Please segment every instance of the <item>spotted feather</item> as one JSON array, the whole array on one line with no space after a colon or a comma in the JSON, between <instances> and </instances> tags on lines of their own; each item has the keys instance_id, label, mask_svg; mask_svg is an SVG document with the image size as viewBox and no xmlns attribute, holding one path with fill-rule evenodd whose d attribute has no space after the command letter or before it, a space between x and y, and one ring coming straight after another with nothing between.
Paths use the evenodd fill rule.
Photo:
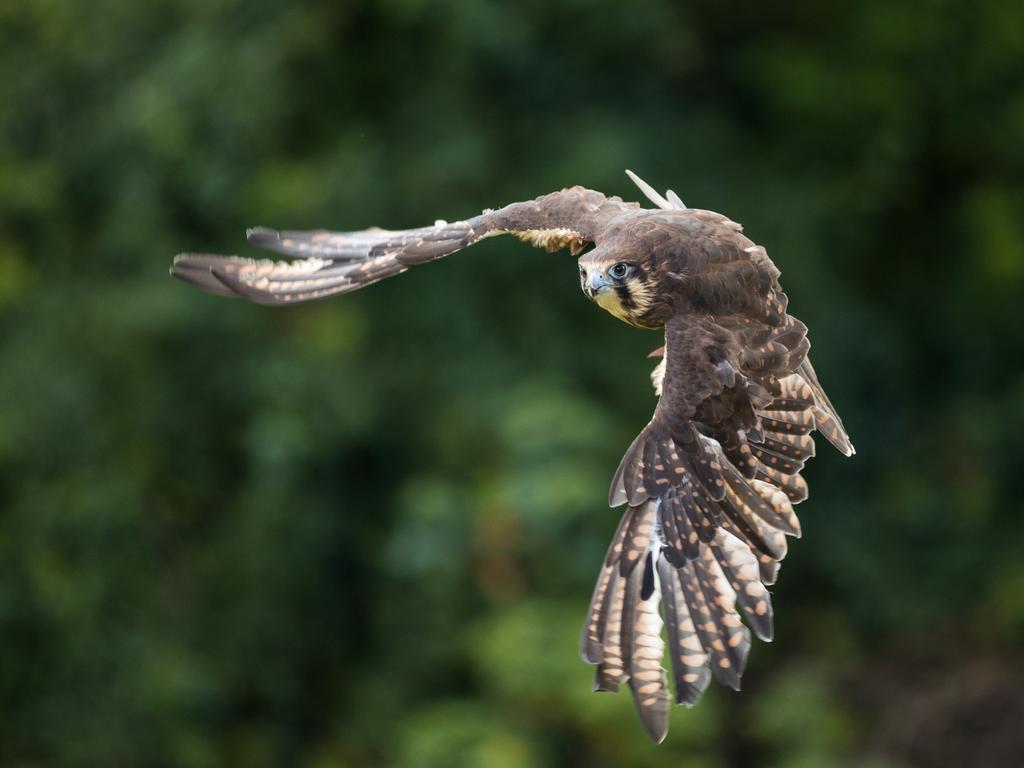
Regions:
<instances>
[{"instance_id":1,"label":"spotted feather","mask_svg":"<svg viewBox=\"0 0 1024 768\"><path fill-rule=\"evenodd\" d=\"M675 684L675 699L677 703L692 706L697 703L710 683L709 657L702 644L688 606L680 580L679 570L666 559L662 558L658 565L665 609L665 621L667 629L668 649Z\"/></svg>"},{"instance_id":2,"label":"spotted feather","mask_svg":"<svg viewBox=\"0 0 1024 768\"><path fill-rule=\"evenodd\" d=\"M650 736L657 742L662 741L667 733L670 696L665 672L661 665L664 654L664 644L661 637L662 621L659 613L660 591L652 553L648 552L642 567L636 567L627 579L622 621L623 625L622 644L626 654L626 672L637 711Z\"/></svg>"}]
</instances>

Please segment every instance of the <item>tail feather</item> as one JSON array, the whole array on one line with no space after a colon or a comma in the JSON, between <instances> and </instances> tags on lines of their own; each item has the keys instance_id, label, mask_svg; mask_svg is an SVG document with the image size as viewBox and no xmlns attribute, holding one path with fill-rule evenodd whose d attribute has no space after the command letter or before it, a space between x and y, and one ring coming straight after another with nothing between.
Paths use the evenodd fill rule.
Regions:
<instances>
[{"instance_id":1,"label":"tail feather","mask_svg":"<svg viewBox=\"0 0 1024 768\"><path fill-rule=\"evenodd\" d=\"M594 691L616 692L620 684L626 681L626 677L622 639L623 613L627 579L619 574L617 569L611 568L611 576L608 592L607 615L602 641L601 660L596 669Z\"/></svg>"},{"instance_id":2,"label":"tail feather","mask_svg":"<svg viewBox=\"0 0 1024 768\"><path fill-rule=\"evenodd\" d=\"M622 644L625 654L625 670L638 715L654 742L660 743L667 733L670 700L666 675L661 663L664 653L664 644L661 637L662 621L659 612L660 594L652 553L648 552L643 566L634 568L627 579L622 620ZM644 584L648 582L653 586L646 598Z\"/></svg>"},{"instance_id":3,"label":"tail feather","mask_svg":"<svg viewBox=\"0 0 1024 768\"><path fill-rule=\"evenodd\" d=\"M651 738L660 742L667 732L670 691L662 657L668 652L677 704L693 705L700 699L712 676L738 691L751 644L751 631L764 641L773 638L771 598L766 588L765 566L774 567L785 553L785 534L753 513L740 516L755 536L768 542L776 556L760 556L737 534L727 512L710 542L698 541L696 558L686 558L661 543L659 535L665 530L667 516L678 514L664 501L628 508L610 546L608 558L595 587L581 641L581 656L585 661L597 664L594 691L617 691L622 684L628 684L641 721ZM632 550L643 552L624 573L622 566ZM774 496L784 496L777 488L767 486ZM658 609L664 602L664 624ZM660 635L665 628L667 647ZM759 499L764 488L756 489Z\"/></svg>"},{"instance_id":4,"label":"tail feather","mask_svg":"<svg viewBox=\"0 0 1024 768\"><path fill-rule=\"evenodd\" d=\"M597 664L603 660L604 640L610 621L611 603L616 584L615 577L619 570L617 566L623 550L623 545L627 532L637 508L628 507L623 515L608 548L602 570L593 593L581 639L580 652L581 657L586 663Z\"/></svg>"},{"instance_id":5,"label":"tail feather","mask_svg":"<svg viewBox=\"0 0 1024 768\"><path fill-rule=\"evenodd\" d=\"M582 635L580 649L581 658L587 663L598 664L603 660L603 646L602 642L607 628L608 609L614 578L617 572L613 566L606 566L602 571L597 582L588 611L587 618Z\"/></svg>"},{"instance_id":6,"label":"tail feather","mask_svg":"<svg viewBox=\"0 0 1024 768\"><path fill-rule=\"evenodd\" d=\"M712 674L721 682L735 690L739 690L742 670L749 644L749 638L744 649L742 635L736 633L737 641L732 641L735 627L731 627L723 619L723 610L716 602L718 594L706 567L706 562L703 557L686 563L679 570L680 581L686 602L702 646L709 656Z\"/></svg>"},{"instance_id":7,"label":"tail feather","mask_svg":"<svg viewBox=\"0 0 1024 768\"><path fill-rule=\"evenodd\" d=\"M680 583L679 570L663 557L658 564L667 627L668 649L675 685L676 703L692 706L699 701L711 680L709 657L700 640Z\"/></svg>"}]
</instances>

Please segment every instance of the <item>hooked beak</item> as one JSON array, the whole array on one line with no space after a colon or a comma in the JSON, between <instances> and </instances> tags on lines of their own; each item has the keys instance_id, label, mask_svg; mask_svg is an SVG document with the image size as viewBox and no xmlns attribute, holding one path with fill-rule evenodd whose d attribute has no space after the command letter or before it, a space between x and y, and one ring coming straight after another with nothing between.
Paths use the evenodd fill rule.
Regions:
<instances>
[{"instance_id":1,"label":"hooked beak","mask_svg":"<svg viewBox=\"0 0 1024 768\"><path fill-rule=\"evenodd\" d=\"M600 272L596 271L588 274L586 281L586 292L592 299L599 294L611 289L611 287L605 275Z\"/></svg>"}]
</instances>

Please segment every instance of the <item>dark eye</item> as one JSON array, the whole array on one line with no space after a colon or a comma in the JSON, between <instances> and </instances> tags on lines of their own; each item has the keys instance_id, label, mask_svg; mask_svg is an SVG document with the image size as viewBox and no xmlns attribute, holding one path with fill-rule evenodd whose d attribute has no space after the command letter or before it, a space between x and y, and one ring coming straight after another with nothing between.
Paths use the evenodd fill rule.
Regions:
<instances>
[{"instance_id":1,"label":"dark eye","mask_svg":"<svg viewBox=\"0 0 1024 768\"><path fill-rule=\"evenodd\" d=\"M616 279L623 279L629 273L629 265L625 263L617 263L610 268L609 273L610 276Z\"/></svg>"}]
</instances>

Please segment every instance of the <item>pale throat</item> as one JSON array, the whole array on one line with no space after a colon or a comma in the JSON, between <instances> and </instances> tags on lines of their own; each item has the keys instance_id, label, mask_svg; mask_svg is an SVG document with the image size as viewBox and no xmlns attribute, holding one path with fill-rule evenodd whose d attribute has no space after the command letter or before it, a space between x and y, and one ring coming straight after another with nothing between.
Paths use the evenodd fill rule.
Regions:
<instances>
[{"instance_id":1,"label":"pale throat","mask_svg":"<svg viewBox=\"0 0 1024 768\"><path fill-rule=\"evenodd\" d=\"M626 320L631 317L631 313L627 310L622 301L618 291L613 289L601 292L594 297L594 301L601 307L619 319Z\"/></svg>"}]
</instances>

